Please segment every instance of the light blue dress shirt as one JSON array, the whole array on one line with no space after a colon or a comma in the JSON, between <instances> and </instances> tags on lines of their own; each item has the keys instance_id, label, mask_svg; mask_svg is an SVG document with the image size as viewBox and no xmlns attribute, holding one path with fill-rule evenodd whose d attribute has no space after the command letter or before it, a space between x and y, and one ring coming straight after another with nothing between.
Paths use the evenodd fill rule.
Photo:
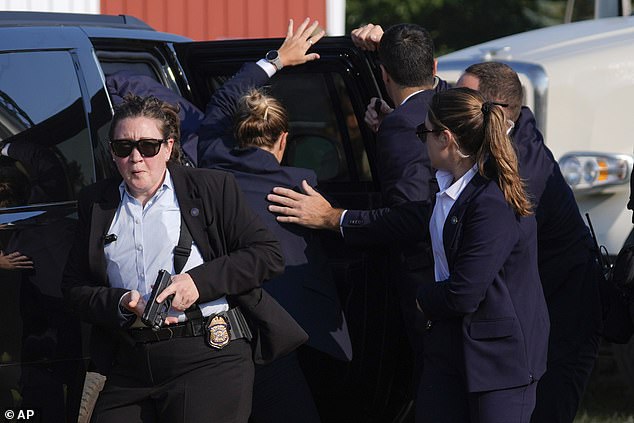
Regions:
<instances>
[{"instance_id":1,"label":"light blue dress shirt","mask_svg":"<svg viewBox=\"0 0 634 423\"><path fill-rule=\"evenodd\" d=\"M167 169L164 181L153 197L144 206L127 191L124 181L120 184L121 201L108 232L116 235L116 241L107 244L104 248L107 265L107 274L111 286L139 291L147 302L160 269L165 269L174 275L174 248L178 243L180 235L181 216L178 202L169 171ZM199 305L205 317L229 309L225 296L212 301ZM197 245L192 241L191 253L181 273L193 268L204 262ZM186 321L185 314L171 309L169 316L178 316L179 321Z\"/></svg>"}]
</instances>

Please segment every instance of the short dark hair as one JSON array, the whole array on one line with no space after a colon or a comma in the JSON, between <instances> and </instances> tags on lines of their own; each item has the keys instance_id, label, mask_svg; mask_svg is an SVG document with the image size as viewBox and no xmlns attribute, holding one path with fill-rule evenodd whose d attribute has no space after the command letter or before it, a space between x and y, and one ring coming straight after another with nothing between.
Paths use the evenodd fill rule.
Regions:
<instances>
[{"instance_id":1,"label":"short dark hair","mask_svg":"<svg viewBox=\"0 0 634 423\"><path fill-rule=\"evenodd\" d=\"M434 46L433 41L428 31L419 25L411 24L398 24L390 27L383 33L379 46L378 54L382 65L393 80L398 84L405 87L432 86L434 81Z\"/></svg>"},{"instance_id":2,"label":"short dark hair","mask_svg":"<svg viewBox=\"0 0 634 423\"><path fill-rule=\"evenodd\" d=\"M523 100L523 91L521 83L517 74L510 66L499 62L484 62L469 66L464 72L470 74L478 78L479 84L479 90L487 100L500 102L508 105L506 109L508 113L508 118L516 121L519 117Z\"/></svg>"},{"instance_id":3,"label":"short dark hair","mask_svg":"<svg viewBox=\"0 0 634 423\"><path fill-rule=\"evenodd\" d=\"M111 122L111 126L109 132L109 137L112 141L116 125L122 120L128 118L144 117L157 120L161 123L161 132L164 139L173 139L174 141L170 158L171 162L180 162L181 158L180 139L180 129L179 106L170 104L153 96L142 97L132 94L127 94L123 99L124 101L115 107L114 115Z\"/></svg>"}]
</instances>

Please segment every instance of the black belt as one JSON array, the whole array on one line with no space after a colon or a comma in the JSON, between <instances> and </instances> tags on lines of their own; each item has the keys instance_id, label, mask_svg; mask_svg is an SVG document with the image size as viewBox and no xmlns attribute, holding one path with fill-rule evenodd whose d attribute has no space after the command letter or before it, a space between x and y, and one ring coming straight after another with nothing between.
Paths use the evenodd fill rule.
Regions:
<instances>
[{"instance_id":1,"label":"black belt","mask_svg":"<svg viewBox=\"0 0 634 423\"><path fill-rule=\"evenodd\" d=\"M201 336L205 334L205 330L210 322L216 317L221 317L226 320L229 337L229 341L242 338L251 339L252 335L248 325L242 313L238 307L207 317L199 318L176 324L164 326L157 330L148 327L128 330L130 337L137 343L146 343L172 339L172 338Z\"/></svg>"}]
</instances>

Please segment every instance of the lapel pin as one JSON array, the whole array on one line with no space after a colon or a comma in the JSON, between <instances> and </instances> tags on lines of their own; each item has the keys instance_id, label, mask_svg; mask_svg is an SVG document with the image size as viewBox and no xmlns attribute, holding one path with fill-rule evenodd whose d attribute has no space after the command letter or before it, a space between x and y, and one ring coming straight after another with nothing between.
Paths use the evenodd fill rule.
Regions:
<instances>
[{"instance_id":1,"label":"lapel pin","mask_svg":"<svg viewBox=\"0 0 634 423\"><path fill-rule=\"evenodd\" d=\"M191 216L196 217L198 216L200 212L199 209L194 207L190 211Z\"/></svg>"},{"instance_id":2,"label":"lapel pin","mask_svg":"<svg viewBox=\"0 0 634 423\"><path fill-rule=\"evenodd\" d=\"M454 225L458 223L458 218L456 216L452 216L450 221L452 225L453 223Z\"/></svg>"}]
</instances>

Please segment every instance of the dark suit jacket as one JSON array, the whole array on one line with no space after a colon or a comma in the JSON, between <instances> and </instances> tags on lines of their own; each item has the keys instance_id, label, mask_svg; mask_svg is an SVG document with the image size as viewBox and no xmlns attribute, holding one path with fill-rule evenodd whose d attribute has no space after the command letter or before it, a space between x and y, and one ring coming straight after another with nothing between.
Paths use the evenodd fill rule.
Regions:
<instances>
[{"instance_id":1,"label":"dark suit jacket","mask_svg":"<svg viewBox=\"0 0 634 423\"><path fill-rule=\"evenodd\" d=\"M240 96L246 93L247 89L253 87L260 87L266 84L269 80L267 73L255 63L248 62L244 64L239 71L218 90L213 95L206 107L205 116L198 131L198 163L199 167L213 168L216 163L234 163L238 160L232 153L235 143L232 131L233 118L237 108L237 101Z\"/></svg>"},{"instance_id":2,"label":"dark suit jacket","mask_svg":"<svg viewBox=\"0 0 634 423\"><path fill-rule=\"evenodd\" d=\"M430 200L432 194L437 190L432 181L433 175L426 148L415 133L418 125L424 123L431 99L436 92L445 90L447 86L445 81L440 80L435 88L415 94L383 119L377 135L376 151L378 173L384 206L390 207L397 204L409 201L421 201Z\"/></svg>"},{"instance_id":3,"label":"dark suit jacket","mask_svg":"<svg viewBox=\"0 0 634 423\"><path fill-rule=\"evenodd\" d=\"M195 283L200 295L198 302L202 303L227 295L230 303L249 306L243 302L258 289L262 280L270 278L283 271L283 261L278 243L247 206L232 176L221 172L169 165L183 219L202 255L204 263L188 271ZM109 370L118 338L117 334L131 323L121 316L118 306L120 298L128 290L109 287L103 245L103 238L111 223L120 202L119 186L121 178L112 178L92 185L83 190L79 199L79 225L76 238L65 270L62 288L67 303L86 321L95 324L91 342L91 356L98 369L105 374Z\"/></svg>"},{"instance_id":4,"label":"dark suit jacket","mask_svg":"<svg viewBox=\"0 0 634 423\"><path fill-rule=\"evenodd\" d=\"M291 224L280 224L268 209L269 202L265 198L276 185L298 189L304 179L314 187L317 182L315 173L310 170L280 165L272 154L259 148L235 149L235 141L231 132L232 119L239 99L248 88L263 85L268 79L268 75L256 64L247 62L233 78L228 81L215 93L206 109L206 114L199 139L201 165L231 172L235 177L249 204L280 242L286 265L284 274L268 281L264 287L298 322L309 335L308 345L341 360L351 360L352 349L345 319L340 304L335 284L317 231Z\"/></svg>"},{"instance_id":5,"label":"dark suit jacket","mask_svg":"<svg viewBox=\"0 0 634 423\"><path fill-rule=\"evenodd\" d=\"M555 359L577 349L579 345L598 333L602 325L598 273L588 274L588 264L597 261L590 233L583 220L571 189L566 182L552 153L544 143L543 138L536 126L535 118L529 108L523 107L511 135L517 149L521 176L526 182L527 191L536 209L539 272L551 319L551 329L549 351L549 359Z\"/></svg>"},{"instance_id":6,"label":"dark suit jacket","mask_svg":"<svg viewBox=\"0 0 634 423\"><path fill-rule=\"evenodd\" d=\"M462 193L450 211L443 230L443 242L451 276L447 281L427 282L419 289L418 299L425 313L433 320L461 319L464 362L454 364L465 368L468 392L496 390L526 385L541 377L545 371L549 328L548 314L539 278L537 266L536 225L534 217L518 218L507 204L496 183L476 175Z\"/></svg>"},{"instance_id":7,"label":"dark suit jacket","mask_svg":"<svg viewBox=\"0 0 634 423\"><path fill-rule=\"evenodd\" d=\"M416 128L425 121L429 103L436 92L446 90L447 86L445 81L440 80L434 89L421 92L414 95L383 119L377 135L376 153L378 176L380 184L384 210L348 210L341 224L345 242L352 245L368 245L364 242L372 238L389 242L392 246L390 257L390 273L400 301L406 328L412 344L416 345L419 341L425 320L417 310L413 300L419 286L423 281L433 279L433 263L429 246L426 209L417 206L430 201L437 188L426 148L416 134ZM399 205L407 206L391 211L389 209ZM406 205L416 201L418 205Z\"/></svg>"}]
</instances>

